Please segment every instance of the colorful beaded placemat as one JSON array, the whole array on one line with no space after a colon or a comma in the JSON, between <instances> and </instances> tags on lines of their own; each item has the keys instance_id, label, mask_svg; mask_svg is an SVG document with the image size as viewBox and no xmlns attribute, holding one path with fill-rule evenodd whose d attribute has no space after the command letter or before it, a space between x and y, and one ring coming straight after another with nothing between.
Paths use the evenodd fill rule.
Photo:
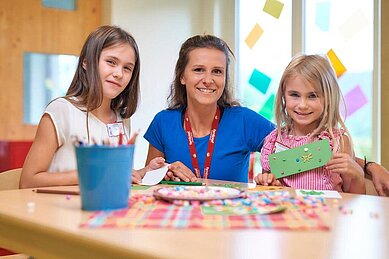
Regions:
<instances>
[{"instance_id":1,"label":"colorful beaded placemat","mask_svg":"<svg viewBox=\"0 0 389 259\"><path fill-rule=\"evenodd\" d=\"M187 200L179 205L161 200L155 200L154 196L138 195L133 195L130 201L130 205L129 209L110 211L101 211L93 213L91 216L80 224L81 227L96 228L146 228L189 229L259 229L263 228L270 229L299 230L330 230L320 215L326 211L326 205L323 199L319 199L311 197L290 197L288 192L284 191L274 191L272 192L248 192L247 197L232 200L228 200L200 203L197 201L192 203Z\"/></svg>"}]
</instances>

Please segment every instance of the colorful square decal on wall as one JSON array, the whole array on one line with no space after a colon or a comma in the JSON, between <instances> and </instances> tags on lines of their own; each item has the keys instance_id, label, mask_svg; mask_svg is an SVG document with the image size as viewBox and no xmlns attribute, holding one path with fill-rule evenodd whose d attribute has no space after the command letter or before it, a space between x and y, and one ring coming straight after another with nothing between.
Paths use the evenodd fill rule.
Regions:
<instances>
[{"instance_id":1,"label":"colorful square decal on wall","mask_svg":"<svg viewBox=\"0 0 389 259\"><path fill-rule=\"evenodd\" d=\"M265 103L260 110L259 113L260 114L266 118L266 119L271 120L273 119L274 115L274 111L273 111L275 96L274 94L270 94L272 95L267 99Z\"/></svg>"},{"instance_id":2,"label":"colorful square decal on wall","mask_svg":"<svg viewBox=\"0 0 389 259\"><path fill-rule=\"evenodd\" d=\"M76 0L42 0L42 6L44 7L60 9L69 10L73 11L76 10Z\"/></svg>"},{"instance_id":3,"label":"colorful square decal on wall","mask_svg":"<svg viewBox=\"0 0 389 259\"><path fill-rule=\"evenodd\" d=\"M359 85L357 85L344 96L345 101L347 110L347 116L350 116L359 109L363 107L364 105L368 103L367 97L366 97L361 88Z\"/></svg>"},{"instance_id":4,"label":"colorful square decal on wall","mask_svg":"<svg viewBox=\"0 0 389 259\"><path fill-rule=\"evenodd\" d=\"M327 53L328 58L329 58L336 73L337 78L341 77L346 71L346 69L345 67L336 54L333 49L330 49Z\"/></svg>"},{"instance_id":5,"label":"colorful square decal on wall","mask_svg":"<svg viewBox=\"0 0 389 259\"><path fill-rule=\"evenodd\" d=\"M368 19L365 14L363 10L359 9L353 13L344 23L339 25L339 31L342 33L340 34L346 41L350 41L365 29L368 25L370 21Z\"/></svg>"},{"instance_id":6,"label":"colorful square decal on wall","mask_svg":"<svg viewBox=\"0 0 389 259\"><path fill-rule=\"evenodd\" d=\"M330 11L331 3L329 2L324 2L322 3L317 3L315 13L316 11L315 18L315 23L320 30L324 32L328 32L330 23Z\"/></svg>"},{"instance_id":7,"label":"colorful square decal on wall","mask_svg":"<svg viewBox=\"0 0 389 259\"><path fill-rule=\"evenodd\" d=\"M263 11L278 19L279 18L284 6L285 5L281 2L277 0L267 0L264 6Z\"/></svg>"},{"instance_id":8,"label":"colorful square decal on wall","mask_svg":"<svg viewBox=\"0 0 389 259\"><path fill-rule=\"evenodd\" d=\"M247 37L246 36L245 42L248 46L251 50L252 49L263 33L263 29L261 28L259 24L256 23Z\"/></svg>"},{"instance_id":9,"label":"colorful square decal on wall","mask_svg":"<svg viewBox=\"0 0 389 259\"><path fill-rule=\"evenodd\" d=\"M269 87L271 80L271 78L256 69L254 69L249 80L249 83L262 93L265 95Z\"/></svg>"}]
</instances>

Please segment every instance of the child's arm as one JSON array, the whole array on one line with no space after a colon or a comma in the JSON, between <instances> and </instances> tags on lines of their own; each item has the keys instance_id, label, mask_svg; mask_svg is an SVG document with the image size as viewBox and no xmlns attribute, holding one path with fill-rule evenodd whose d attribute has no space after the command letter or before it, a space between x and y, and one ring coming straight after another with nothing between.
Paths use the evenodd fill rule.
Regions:
<instances>
[{"instance_id":1,"label":"child's arm","mask_svg":"<svg viewBox=\"0 0 389 259\"><path fill-rule=\"evenodd\" d=\"M144 168L137 170L133 169L132 174L132 182L135 183L140 184L142 179L146 173L146 172L160 168L165 165L165 159L162 157L157 157L152 159L151 159L149 163Z\"/></svg>"},{"instance_id":2,"label":"child's arm","mask_svg":"<svg viewBox=\"0 0 389 259\"><path fill-rule=\"evenodd\" d=\"M364 176L362 168L358 165L354 158L352 148L351 150L351 145L347 136L343 136L343 145L341 149L341 153L335 153L329 162L327 163L326 168L329 169L333 173L341 174L340 175L343 181L342 189L346 192L364 194L366 193L366 189L364 180Z\"/></svg>"},{"instance_id":3,"label":"child's arm","mask_svg":"<svg viewBox=\"0 0 389 259\"><path fill-rule=\"evenodd\" d=\"M64 172L57 172L55 173L47 172L58 146L55 127L49 115L44 114L40 121L34 141L25 160L20 181L20 188L25 188L49 186L70 185L74 185L78 184L77 170L75 170Z\"/></svg>"},{"instance_id":4,"label":"child's arm","mask_svg":"<svg viewBox=\"0 0 389 259\"><path fill-rule=\"evenodd\" d=\"M258 174L254 179L257 184L260 185L269 186L267 185L277 186L281 186L281 185L280 181L275 178L275 175L267 171L263 170L262 169L262 173Z\"/></svg>"},{"instance_id":5,"label":"child's arm","mask_svg":"<svg viewBox=\"0 0 389 259\"><path fill-rule=\"evenodd\" d=\"M193 181L191 182L198 181L196 176L186 165L179 161L170 161L167 163L170 163L169 170L166 175L164 179L167 180L171 180L177 178L186 182ZM161 152L149 143L148 157L147 155L146 163L148 163L154 158L159 156L161 157L165 157L165 154Z\"/></svg>"},{"instance_id":6,"label":"child's arm","mask_svg":"<svg viewBox=\"0 0 389 259\"><path fill-rule=\"evenodd\" d=\"M257 184L266 186L271 185L281 186L281 185L280 181L275 179L275 175L270 173L269 156L271 154L274 152L276 139L277 139L277 132L278 131L274 130L265 138L263 145L261 149L261 156L260 160L262 169L262 173L259 173L254 179Z\"/></svg>"}]
</instances>

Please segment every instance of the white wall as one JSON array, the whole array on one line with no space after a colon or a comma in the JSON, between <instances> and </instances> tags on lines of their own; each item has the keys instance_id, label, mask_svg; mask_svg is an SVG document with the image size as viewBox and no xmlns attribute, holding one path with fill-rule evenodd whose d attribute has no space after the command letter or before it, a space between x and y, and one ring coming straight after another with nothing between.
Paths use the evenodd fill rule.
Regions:
<instances>
[{"instance_id":1,"label":"white wall","mask_svg":"<svg viewBox=\"0 0 389 259\"><path fill-rule=\"evenodd\" d=\"M167 97L169 93L169 87L174 75L174 68L180 46L187 38L196 34L213 34L222 38L234 49L234 34L234 0L107 0L102 2L104 7L103 21L108 24L117 25L130 32L135 38L140 48L141 66L141 103L136 113L132 118L132 130L141 129L141 135L137 138L136 146L134 168L143 168L147 155L148 143L143 136L155 114L159 111L167 107Z\"/></svg>"}]
</instances>

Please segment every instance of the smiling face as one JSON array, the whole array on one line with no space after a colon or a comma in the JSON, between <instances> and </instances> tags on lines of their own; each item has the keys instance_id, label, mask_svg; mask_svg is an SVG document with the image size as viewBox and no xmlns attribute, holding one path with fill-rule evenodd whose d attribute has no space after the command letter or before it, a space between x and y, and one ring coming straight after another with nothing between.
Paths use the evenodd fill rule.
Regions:
<instances>
[{"instance_id":1,"label":"smiling face","mask_svg":"<svg viewBox=\"0 0 389 259\"><path fill-rule=\"evenodd\" d=\"M216 105L224 90L226 77L226 73L227 59L225 55L222 51L212 48L199 48L192 50L189 54L189 59L181 79L181 84L186 87L188 107L200 105Z\"/></svg>"},{"instance_id":2,"label":"smiling face","mask_svg":"<svg viewBox=\"0 0 389 259\"><path fill-rule=\"evenodd\" d=\"M306 135L314 131L318 126L320 122L324 109L324 98L322 93L318 92L316 88L310 83L302 78L302 77L298 75L288 79L286 82L284 95L287 113L293 122L293 135Z\"/></svg>"},{"instance_id":3,"label":"smiling face","mask_svg":"<svg viewBox=\"0 0 389 259\"><path fill-rule=\"evenodd\" d=\"M136 59L135 51L129 44L125 43L125 44L116 45L103 49L100 56L99 61L99 70L103 91L103 98L106 100L111 100L118 96L127 86L129 83L133 73L133 69L135 65Z\"/></svg>"}]
</instances>

